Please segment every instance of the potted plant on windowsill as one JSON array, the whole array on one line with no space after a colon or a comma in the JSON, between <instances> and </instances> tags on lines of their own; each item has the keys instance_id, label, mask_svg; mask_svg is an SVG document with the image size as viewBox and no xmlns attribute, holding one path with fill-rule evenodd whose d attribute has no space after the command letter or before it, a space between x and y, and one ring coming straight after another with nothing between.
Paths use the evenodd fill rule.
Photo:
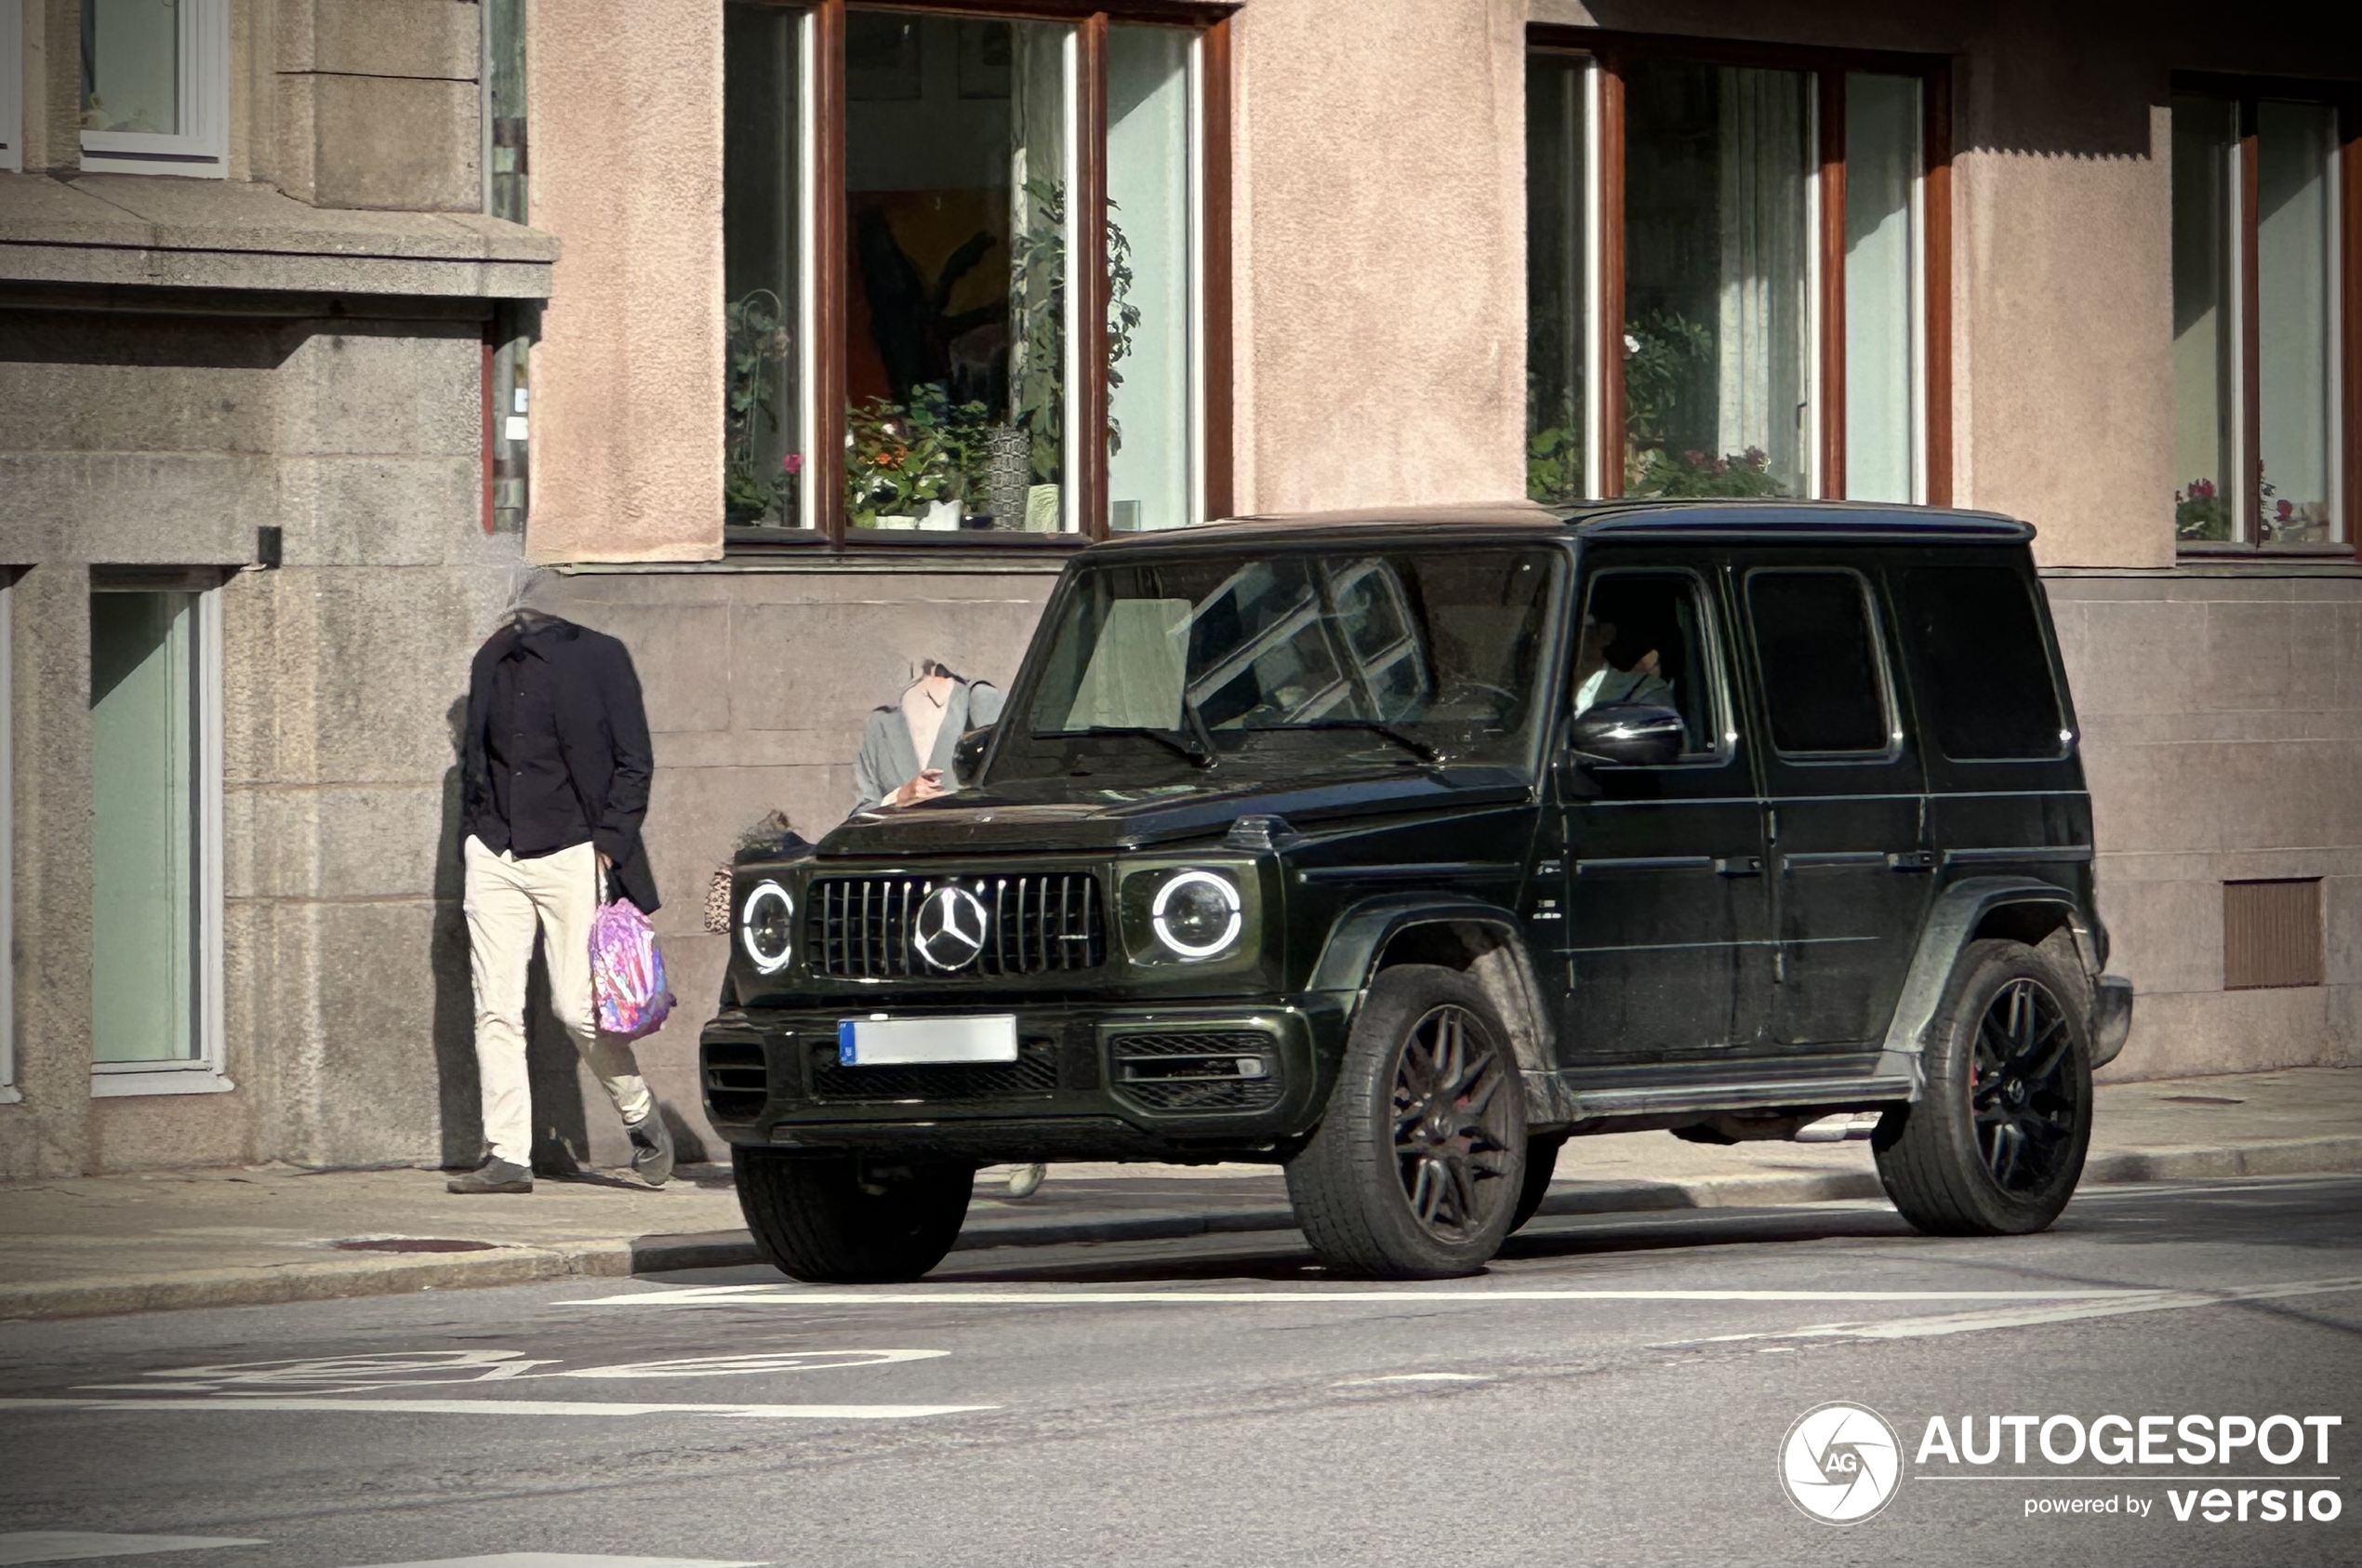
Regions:
<instances>
[{"instance_id":1,"label":"potted plant on windowsill","mask_svg":"<svg viewBox=\"0 0 2362 1568\"><path fill-rule=\"evenodd\" d=\"M959 527L969 473L981 449L986 408L980 402L952 405L945 387L932 383L914 388L908 405L876 398L848 411L847 516L852 526L891 529L947 529Z\"/></svg>"}]
</instances>

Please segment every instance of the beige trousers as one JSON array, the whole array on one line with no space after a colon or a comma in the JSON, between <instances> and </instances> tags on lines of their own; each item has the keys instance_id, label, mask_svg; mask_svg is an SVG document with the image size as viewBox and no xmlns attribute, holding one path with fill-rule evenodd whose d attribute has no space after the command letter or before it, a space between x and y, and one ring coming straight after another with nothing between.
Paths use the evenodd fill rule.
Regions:
<instances>
[{"instance_id":1,"label":"beige trousers","mask_svg":"<svg viewBox=\"0 0 2362 1568\"><path fill-rule=\"evenodd\" d=\"M599 1033L594 1023L590 938L598 902L595 851L588 843L544 857L519 859L508 851L496 855L472 834L465 841L465 912L471 937L477 1053L484 1136L496 1160L529 1164L533 1134L524 1027L527 972L537 932L542 937L554 1013L628 1124L644 1121L654 1107L629 1041Z\"/></svg>"}]
</instances>

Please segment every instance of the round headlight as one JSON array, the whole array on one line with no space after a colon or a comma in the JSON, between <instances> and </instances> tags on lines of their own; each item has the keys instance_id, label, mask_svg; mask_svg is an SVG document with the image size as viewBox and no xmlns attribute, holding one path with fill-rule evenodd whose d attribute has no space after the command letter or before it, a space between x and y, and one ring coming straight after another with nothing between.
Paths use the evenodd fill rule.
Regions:
<instances>
[{"instance_id":1,"label":"round headlight","mask_svg":"<svg viewBox=\"0 0 2362 1568\"><path fill-rule=\"evenodd\" d=\"M742 947L759 972L766 975L777 972L787 964L792 953L792 898L778 883L767 880L758 884L747 897L741 908L740 937Z\"/></svg>"},{"instance_id":2,"label":"round headlight","mask_svg":"<svg viewBox=\"0 0 2362 1568\"><path fill-rule=\"evenodd\" d=\"M1151 924L1156 936L1168 949L1184 959L1204 959L1217 956L1235 942L1242 926L1241 899L1237 886L1228 879L1211 870L1190 870L1168 879L1159 889L1151 905Z\"/></svg>"}]
</instances>

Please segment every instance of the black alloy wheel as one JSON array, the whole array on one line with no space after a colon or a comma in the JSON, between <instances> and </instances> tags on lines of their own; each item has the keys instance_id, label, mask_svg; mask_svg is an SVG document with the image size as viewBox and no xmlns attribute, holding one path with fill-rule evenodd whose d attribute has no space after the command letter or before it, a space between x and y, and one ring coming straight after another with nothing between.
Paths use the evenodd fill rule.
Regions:
<instances>
[{"instance_id":1,"label":"black alloy wheel","mask_svg":"<svg viewBox=\"0 0 2362 1568\"><path fill-rule=\"evenodd\" d=\"M1465 1006L1449 1003L1431 1009L1413 1026L1399 1056L1392 1097L1398 1172L1413 1217L1428 1233L1448 1243L1463 1243L1483 1229L1505 1202L1513 1205L1518 1186L1504 1182L1508 1149L1504 1103L1517 1093L1502 1052L1483 1024Z\"/></svg>"},{"instance_id":2,"label":"black alloy wheel","mask_svg":"<svg viewBox=\"0 0 2362 1568\"><path fill-rule=\"evenodd\" d=\"M2004 1192L2022 1193L2039 1189L2050 1182L2069 1148L2088 1085L2077 1082L2070 1060L2074 1043L2065 1012L2055 994L2037 978L2024 977L2009 980L1987 1004L1977 1031L1971 1070L1970 1096L1978 1143L1989 1176Z\"/></svg>"},{"instance_id":3,"label":"black alloy wheel","mask_svg":"<svg viewBox=\"0 0 2362 1568\"><path fill-rule=\"evenodd\" d=\"M1938 1235L2023 1234L2043 1229L2063 1210L2081 1174L2092 1127L2088 988L2050 951L2006 940L1980 939L1962 950L1921 1055L1921 1097L1886 1111L1872 1139L1878 1173L1891 1200L1917 1230Z\"/></svg>"},{"instance_id":4,"label":"black alloy wheel","mask_svg":"<svg viewBox=\"0 0 2362 1568\"><path fill-rule=\"evenodd\" d=\"M1382 970L1373 981L1355 1022L1320 1128L1286 1165L1291 1199L1307 1240L1323 1262L1342 1271L1381 1278L1436 1278L1474 1272L1493 1255L1511 1225L1523 1186L1527 1141L1521 1070L1484 990L1462 971L1433 965L1401 965Z\"/></svg>"}]
</instances>

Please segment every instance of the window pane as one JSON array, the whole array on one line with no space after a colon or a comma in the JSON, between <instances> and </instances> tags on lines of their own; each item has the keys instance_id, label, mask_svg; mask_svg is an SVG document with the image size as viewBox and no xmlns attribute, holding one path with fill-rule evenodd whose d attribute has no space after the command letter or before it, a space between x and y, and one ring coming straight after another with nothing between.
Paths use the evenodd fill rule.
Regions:
<instances>
[{"instance_id":1,"label":"window pane","mask_svg":"<svg viewBox=\"0 0 2362 1568\"><path fill-rule=\"evenodd\" d=\"M1785 753L1884 751L1888 745L1888 727L1863 582L1851 572L1776 572L1755 573L1747 581L1750 611L1774 748Z\"/></svg>"},{"instance_id":2,"label":"window pane","mask_svg":"<svg viewBox=\"0 0 2362 1568\"><path fill-rule=\"evenodd\" d=\"M177 135L181 129L179 98L180 0L83 0L81 21L83 70L82 129Z\"/></svg>"},{"instance_id":3,"label":"window pane","mask_svg":"<svg viewBox=\"0 0 2362 1568\"><path fill-rule=\"evenodd\" d=\"M2258 107L2257 239L2261 487L2259 539L2272 543L2319 543L2336 540L2334 429L2331 174L2335 110L2326 105L2265 102Z\"/></svg>"},{"instance_id":4,"label":"window pane","mask_svg":"<svg viewBox=\"0 0 2362 1568\"><path fill-rule=\"evenodd\" d=\"M848 521L855 528L1058 528L1068 526L1066 471L1068 124L1071 29L1064 25L856 11L846 19L848 279L847 283Z\"/></svg>"},{"instance_id":5,"label":"window pane","mask_svg":"<svg viewBox=\"0 0 2362 1568\"><path fill-rule=\"evenodd\" d=\"M1600 704L1651 704L1674 709L1682 716L1685 757L1714 752L1718 740L1709 649L1696 580L1683 574L1611 573L1596 580L1589 593L1575 671L1575 714Z\"/></svg>"},{"instance_id":6,"label":"window pane","mask_svg":"<svg viewBox=\"0 0 2362 1568\"><path fill-rule=\"evenodd\" d=\"M2063 749L2063 723L2044 639L2029 586L2018 573L2006 567L1917 567L1899 573L1899 606L1924 680L1917 693L1943 754L1957 761L2057 758Z\"/></svg>"},{"instance_id":7,"label":"window pane","mask_svg":"<svg viewBox=\"0 0 2362 1568\"><path fill-rule=\"evenodd\" d=\"M1108 32L1107 163L1109 282L1109 414L1108 472L1111 526L1118 529L1162 529L1192 522L1190 305L1193 229L1190 185L1191 123L1189 69L1193 34L1172 28L1114 26Z\"/></svg>"},{"instance_id":8,"label":"window pane","mask_svg":"<svg viewBox=\"0 0 2362 1568\"><path fill-rule=\"evenodd\" d=\"M2176 532L2183 540L2229 540L2239 536L2233 509L2236 406L2229 174L2231 153L2236 138L2235 104L2223 100L2177 96L2172 101L2172 164L2173 420Z\"/></svg>"},{"instance_id":9,"label":"window pane","mask_svg":"<svg viewBox=\"0 0 2362 1568\"><path fill-rule=\"evenodd\" d=\"M1807 470L1809 77L1797 73L1669 61L1642 61L1626 75L1626 276L1625 367L1626 492L1648 495L1804 494Z\"/></svg>"},{"instance_id":10,"label":"window pane","mask_svg":"<svg viewBox=\"0 0 2362 1568\"><path fill-rule=\"evenodd\" d=\"M1914 497L1916 385L1913 339L1917 311L1913 201L1919 159L1919 82L1912 77L1851 73L1845 83L1845 322L1846 405L1845 491L1851 498L1908 503Z\"/></svg>"},{"instance_id":11,"label":"window pane","mask_svg":"<svg viewBox=\"0 0 2362 1568\"><path fill-rule=\"evenodd\" d=\"M199 1051L195 1025L195 604L194 593L101 591L91 594L91 733L93 923L92 1044L97 1063L193 1060Z\"/></svg>"},{"instance_id":12,"label":"window pane","mask_svg":"<svg viewBox=\"0 0 2362 1568\"><path fill-rule=\"evenodd\" d=\"M734 525L796 526L804 520L801 505L800 264L801 11L734 0L725 7L724 218L728 398L725 419L725 521Z\"/></svg>"},{"instance_id":13,"label":"window pane","mask_svg":"<svg viewBox=\"0 0 2362 1568\"><path fill-rule=\"evenodd\" d=\"M1590 494L1586 474L1588 333L1587 219L1588 141L1586 102L1590 60L1564 56L1531 56L1527 69L1528 328L1528 478L1530 498L1548 504L1578 499Z\"/></svg>"}]
</instances>

